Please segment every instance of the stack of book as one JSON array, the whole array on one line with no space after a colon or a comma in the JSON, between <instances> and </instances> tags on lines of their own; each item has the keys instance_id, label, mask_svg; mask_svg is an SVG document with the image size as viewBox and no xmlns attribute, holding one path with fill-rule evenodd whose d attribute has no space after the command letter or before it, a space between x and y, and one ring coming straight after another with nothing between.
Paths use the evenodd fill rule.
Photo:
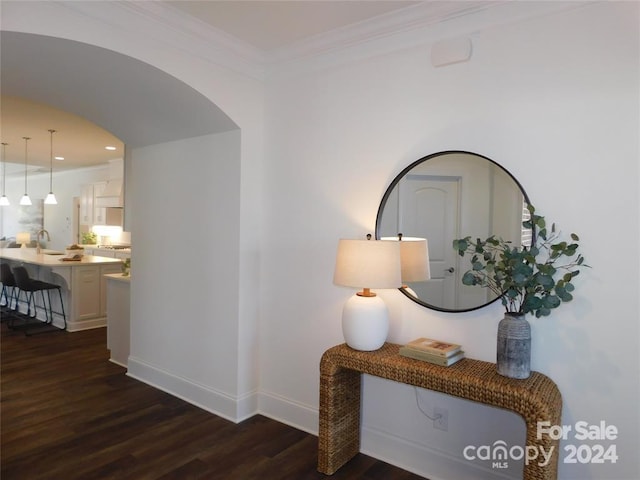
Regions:
<instances>
[{"instance_id":1,"label":"stack of book","mask_svg":"<svg viewBox=\"0 0 640 480\"><path fill-rule=\"evenodd\" d=\"M443 366L449 366L464 358L464 352L461 348L461 345L425 338L418 338L401 347L399 353L403 356Z\"/></svg>"}]
</instances>

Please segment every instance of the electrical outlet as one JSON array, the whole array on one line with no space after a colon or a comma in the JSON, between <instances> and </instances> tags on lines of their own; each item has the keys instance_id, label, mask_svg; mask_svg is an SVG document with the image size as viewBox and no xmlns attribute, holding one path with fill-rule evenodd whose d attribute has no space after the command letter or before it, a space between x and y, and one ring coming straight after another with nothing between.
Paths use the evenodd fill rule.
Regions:
<instances>
[{"instance_id":1,"label":"electrical outlet","mask_svg":"<svg viewBox=\"0 0 640 480\"><path fill-rule=\"evenodd\" d=\"M434 419L433 424L434 422L434 428L444 431L448 431L448 410L444 408L438 407L434 407Z\"/></svg>"}]
</instances>

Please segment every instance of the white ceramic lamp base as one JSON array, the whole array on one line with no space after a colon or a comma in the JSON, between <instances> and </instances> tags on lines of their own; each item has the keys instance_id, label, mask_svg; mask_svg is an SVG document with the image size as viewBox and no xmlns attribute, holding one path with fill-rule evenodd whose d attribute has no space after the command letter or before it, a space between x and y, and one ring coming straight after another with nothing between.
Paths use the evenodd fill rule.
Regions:
<instances>
[{"instance_id":1,"label":"white ceramic lamp base","mask_svg":"<svg viewBox=\"0 0 640 480\"><path fill-rule=\"evenodd\" d=\"M383 300L377 296L367 297L354 295L344 304L342 319L342 328L345 341L352 349L363 351L371 351L379 349L383 345L387 338L389 327L389 317L388 310Z\"/></svg>"}]
</instances>

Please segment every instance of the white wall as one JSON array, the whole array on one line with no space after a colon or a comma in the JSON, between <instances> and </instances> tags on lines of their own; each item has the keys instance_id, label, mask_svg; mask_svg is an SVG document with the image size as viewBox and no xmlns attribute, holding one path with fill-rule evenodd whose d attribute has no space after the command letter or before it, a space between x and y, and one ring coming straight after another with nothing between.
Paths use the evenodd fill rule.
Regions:
<instances>
[{"instance_id":1,"label":"white wall","mask_svg":"<svg viewBox=\"0 0 640 480\"><path fill-rule=\"evenodd\" d=\"M428 62L432 42L465 32L464 18L424 32L423 43L391 54L381 53L403 40L386 39L312 62L273 76L268 102L268 166L265 176L265 227L263 253L261 346L263 411L315 433L315 413L318 403L318 361L323 350L341 341L340 319L342 304L353 292L331 285L337 239L373 232L377 206L389 182L406 165L427 154L452 148L480 152L501 164L519 179L540 212L567 232L579 232L588 262L594 267L576 280L576 299L547 318L531 320L533 332L533 367L555 379L564 397L563 423L607 421L619 428L617 464L560 464L560 478L632 479L640 476L637 453L639 427L638 320L638 211L638 3L600 3L564 13L467 32L473 40L473 56L469 62L436 69ZM523 441L523 422L507 413L427 392L420 395L427 411L436 406L449 408L449 432L436 431L417 408L413 389L374 379L365 380L363 450L433 478L482 478L500 475L486 462L478 462L484 470L470 472L461 450L468 444ZM502 311L499 305L460 315L439 313L418 307L396 292L382 292L393 313L391 341L402 342L424 335L462 343L469 357L494 361L496 327ZM509 478L519 478L520 471L510 469Z\"/></svg>"},{"instance_id":2,"label":"white wall","mask_svg":"<svg viewBox=\"0 0 640 480\"><path fill-rule=\"evenodd\" d=\"M239 161L239 132L227 132L132 150L133 202L139 209L131 232L134 246L132 256L131 319L131 352L129 360L129 374L232 419L236 419L238 349L233 339L238 337L239 191L240 180Z\"/></svg>"}]
</instances>

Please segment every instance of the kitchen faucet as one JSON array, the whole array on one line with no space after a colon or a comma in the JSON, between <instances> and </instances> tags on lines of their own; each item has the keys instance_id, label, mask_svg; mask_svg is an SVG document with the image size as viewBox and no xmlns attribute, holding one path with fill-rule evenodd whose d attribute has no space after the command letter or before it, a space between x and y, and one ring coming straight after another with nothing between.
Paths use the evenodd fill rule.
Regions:
<instances>
[{"instance_id":1,"label":"kitchen faucet","mask_svg":"<svg viewBox=\"0 0 640 480\"><path fill-rule=\"evenodd\" d=\"M50 237L49 232L45 229L40 229L36 234L36 253L39 254L41 253L40 238L41 234L44 238L44 234L46 234L47 240L49 243L50 241Z\"/></svg>"}]
</instances>

